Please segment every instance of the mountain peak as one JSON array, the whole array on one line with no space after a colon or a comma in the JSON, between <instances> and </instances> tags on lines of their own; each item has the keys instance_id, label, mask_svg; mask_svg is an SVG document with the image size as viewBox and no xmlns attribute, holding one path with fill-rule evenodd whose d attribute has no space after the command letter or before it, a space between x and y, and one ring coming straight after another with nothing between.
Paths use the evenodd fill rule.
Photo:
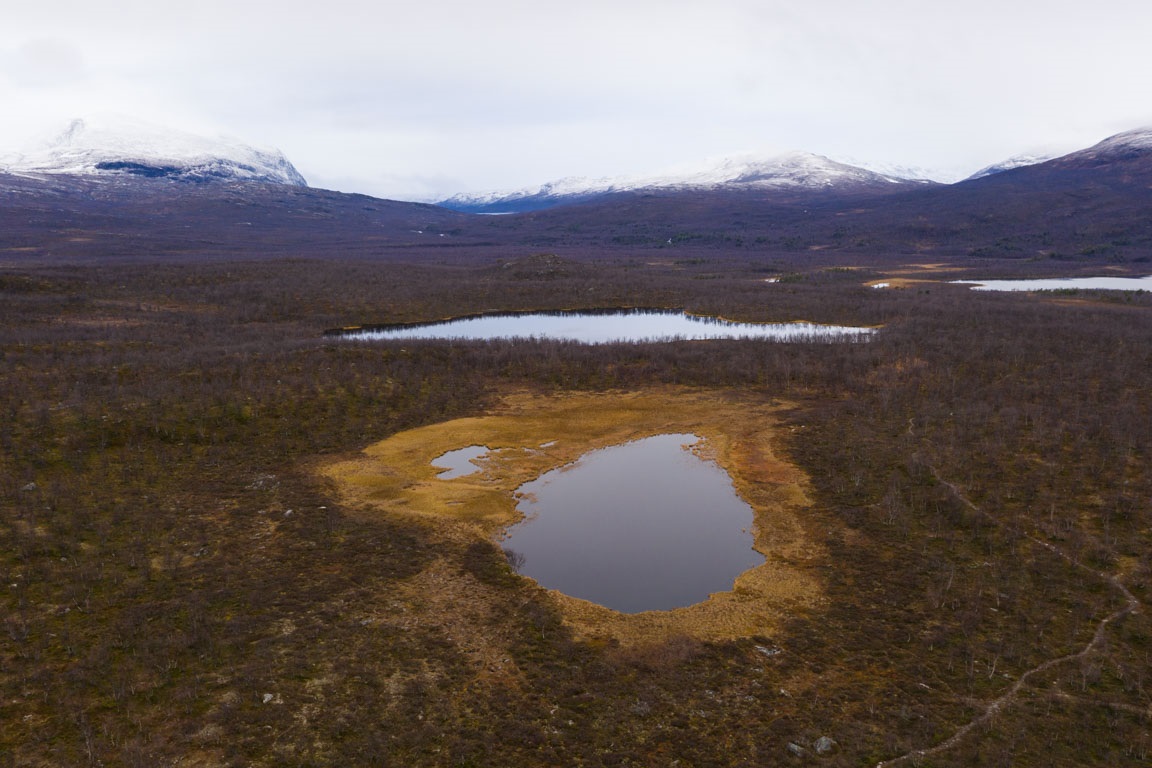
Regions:
<instances>
[{"instance_id":1,"label":"mountain peak","mask_svg":"<svg viewBox=\"0 0 1152 768\"><path fill-rule=\"evenodd\" d=\"M1057 153L1038 151L1018 154L997 163L984 167L964 180L968 181L978 179L1015 169L1039 164L1050 160L1058 156Z\"/></svg>"},{"instance_id":2,"label":"mountain peak","mask_svg":"<svg viewBox=\"0 0 1152 768\"><path fill-rule=\"evenodd\" d=\"M299 186L307 186L305 180L280 151L272 149L259 149L227 137L210 138L120 117L103 117L96 121L76 118L60 133L25 152L0 160L0 166L11 172L84 175L89 176L124 175L198 182L215 181L251 181Z\"/></svg>"},{"instance_id":3,"label":"mountain peak","mask_svg":"<svg viewBox=\"0 0 1152 768\"><path fill-rule=\"evenodd\" d=\"M1092 169L1116 164L1127 165L1133 162L1152 167L1152 127L1145 127L1119 133L1105 139L1090 147L1067 154L1056 159L1058 167L1069 169Z\"/></svg>"},{"instance_id":4,"label":"mountain peak","mask_svg":"<svg viewBox=\"0 0 1152 768\"><path fill-rule=\"evenodd\" d=\"M1116 134L1083 151L1093 153L1099 156L1124 156L1134 154L1141 154L1152 151L1152 127L1144 127Z\"/></svg>"},{"instance_id":5,"label":"mountain peak","mask_svg":"<svg viewBox=\"0 0 1152 768\"><path fill-rule=\"evenodd\" d=\"M800 192L846 191L883 188L897 189L903 184L921 184L925 182L872 171L832 160L824 156L805 152L795 151L773 156L746 154L723 157L692 168L684 168L661 175L593 179L570 177L515 191L457 195L440 202L442 206L467 212L498 213L531 211L586 200L604 195L631 192L729 191L768 190Z\"/></svg>"}]
</instances>

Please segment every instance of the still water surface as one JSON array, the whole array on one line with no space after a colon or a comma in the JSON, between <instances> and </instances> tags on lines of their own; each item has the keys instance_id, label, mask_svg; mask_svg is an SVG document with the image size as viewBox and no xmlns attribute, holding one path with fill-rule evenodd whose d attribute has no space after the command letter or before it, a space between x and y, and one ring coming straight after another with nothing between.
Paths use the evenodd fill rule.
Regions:
<instances>
[{"instance_id":1,"label":"still water surface","mask_svg":"<svg viewBox=\"0 0 1152 768\"><path fill-rule=\"evenodd\" d=\"M1029 291L1081 289L1128 290L1152 290L1152 276L1140 278L1105 277L1089 277L1046 279L1016 280L952 281L958 283L971 284L974 290L1005 291Z\"/></svg>"},{"instance_id":2,"label":"still water surface","mask_svg":"<svg viewBox=\"0 0 1152 768\"><path fill-rule=\"evenodd\" d=\"M754 338L781 340L855 340L874 333L874 329L801 323L742 323L690 315L675 311L649 310L627 310L608 312L545 312L483 315L435 323L375 328L341 334L342 338L363 340L425 339L489 340L494 339L538 339L572 341L589 344L683 340Z\"/></svg>"},{"instance_id":3,"label":"still water surface","mask_svg":"<svg viewBox=\"0 0 1152 768\"><path fill-rule=\"evenodd\" d=\"M731 590L736 575L764 563L764 557L752 549L753 510L736 493L729 475L715 463L701 458L688 447L700 440L692 434L664 434L588 453L575 463L544 474L519 488L519 507L528 519L510 528L503 546L524 556L520 572L544 586L626 613L677 608L701 602L711 593Z\"/></svg>"},{"instance_id":4,"label":"still water surface","mask_svg":"<svg viewBox=\"0 0 1152 768\"><path fill-rule=\"evenodd\" d=\"M469 475L479 471L481 467L476 461L490 452L487 446L474 445L444 453L432 460L431 466L445 470L437 474L437 479L450 479Z\"/></svg>"}]
</instances>

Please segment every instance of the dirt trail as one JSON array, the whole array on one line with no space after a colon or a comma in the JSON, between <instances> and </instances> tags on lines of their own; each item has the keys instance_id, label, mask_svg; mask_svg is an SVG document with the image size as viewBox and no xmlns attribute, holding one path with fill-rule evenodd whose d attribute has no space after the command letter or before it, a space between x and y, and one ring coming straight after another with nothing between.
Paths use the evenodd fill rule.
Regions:
<instances>
[{"instance_id":1,"label":"dirt trail","mask_svg":"<svg viewBox=\"0 0 1152 768\"><path fill-rule=\"evenodd\" d=\"M1142 604L1121 581L1118 576L1095 570L1079 561L1051 543L1030 535L1024 535L1030 541L1046 549L1072 565L1106 581L1122 594L1125 600L1125 605L1100 621L1090 642L1079 652L1051 659L1023 673L1005 693L985 705L982 713L958 729L952 736L930 748L915 750L891 759L877 763L875 768L887 768L911 761L917 763L923 758L938 754L952 748L967 736L970 732L990 719L1015 700L1030 679L1058 665L1082 659L1097 649L1103 642L1106 630L1110 624L1139 609ZM1004 527L1003 522L968 499L955 484L942 478L934 467L929 466L934 477L968 508L989 520L998 527Z\"/></svg>"}]
</instances>

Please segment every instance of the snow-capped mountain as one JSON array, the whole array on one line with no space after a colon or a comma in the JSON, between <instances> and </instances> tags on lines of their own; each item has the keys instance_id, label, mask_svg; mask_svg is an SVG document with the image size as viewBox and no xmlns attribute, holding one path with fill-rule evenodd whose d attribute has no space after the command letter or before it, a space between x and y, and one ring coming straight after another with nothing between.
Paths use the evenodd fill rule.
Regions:
<instances>
[{"instance_id":1,"label":"snow-capped mountain","mask_svg":"<svg viewBox=\"0 0 1152 768\"><path fill-rule=\"evenodd\" d=\"M1152 127L1145 127L1124 132L1111 136L1090 147L1067 153L1052 151L1038 151L1014 156L1008 159L982 169L971 176L966 180L972 180L1019 168L1038 165L1054 160L1062 168L1089 167L1121 161L1152 158Z\"/></svg>"},{"instance_id":2,"label":"snow-capped mountain","mask_svg":"<svg viewBox=\"0 0 1152 768\"><path fill-rule=\"evenodd\" d=\"M537 210L612 194L643 191L715 191L719 190L848 191L870 188L894 188L932 183L924 179L910 179L877 172L835 161L823 156L799 151L769 158L752 155L728 157L696 169L655 176L590 179L579 177L571 177L516 191L475 194L460 194L439 202L441 206L461 211L497 213Z\"/></svg>"},{"instance_id":3,"label":"snow-capped mountain","mask_svg":"<svg viewBox=\"0 0 1152 768\"><path fill-rule=\"evenodd\" d=\"M1058 158L1063 164L1084 166L1126 160L1132 160L1152 156L1152 127L1145 127L1116 134L1090 147Z\"/></svg>"},{"instance_id":4,"label":"snow-capped mountain","mask_svg":"<svg viewBox=\"0 0 1152 768\"><path fill-rule=\"evenodd\" d=\"M99 122L91 123L81 119L74 120L62 133L24 152L0 158L0 170L10 173L65 174L88 176L134 176L196 182L215 181L250 181L307 187L307 182L280 151L273 149L258 149L231 138L210 138L121 118L102 118Z\"/></svg>"},{"instance_id":5,"label":"snow-capped mountain","mask_svg":"<svg viewBox=\"0 0 1152 768\"><path fill-rule=\"evenodd\" d=\"M898 184L907 180L835 161L820 155L801 152L794 152L766 159L751 156L741 156L724 159L714 166L679 179L671 179L669 183L646 184L652 186L703 188L737 185L768 187L819 189L875 184Z\"/></svg>"},{"instance_id":6,"label":"snow-capped mountain","mask_svg":"<svg viewBox=\"0 0 1152 768\"><path fill-rule=\"evenodd\" d=\"M1049 152L1033 152L1014 155L1006 160L984 167L964 180L973 180L993 175L1018 168L1036 165L1052 159L1059 155Z\"/></svg>"}]
</instances>

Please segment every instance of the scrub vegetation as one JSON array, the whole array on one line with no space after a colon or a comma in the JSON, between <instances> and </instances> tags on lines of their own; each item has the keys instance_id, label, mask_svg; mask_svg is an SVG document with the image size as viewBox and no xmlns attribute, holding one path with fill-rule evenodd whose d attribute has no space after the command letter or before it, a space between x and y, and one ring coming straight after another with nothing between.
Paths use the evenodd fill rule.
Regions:
<instances>
[{"instance_id":1,"label":"scrub vegetation","mask_svg":"<svg viewBox=\"0 0 1152 768\"><path fill-rule=\"evenodd\" d=\"M882 269L826 269L812 254L582 255L390 251L386 258L240 259L95 266L9 262L0 270L0 765L577 766L1145 765L1152 751L1152 301L1147 294L981 294L934 281L934 269L911 259ZM794 611L727 633L589 631L564 603L514 573L479 514L473 528L394 510L401 485L354 493L327 469L416 436L410 459L397 455L393 467L408 472L446 448L461 447L492 416L541 413L547 403L659 403L659 418L703 429L732 462L741 493L772 492L735 446L747 430L762 431L783 472L793 466L807 503L791 506L808 558L784 558L819 592ZM324 329L503 309L663 306L750 320L883 325L867 344L794 344L751 340L587 347L559 342L348 342L323 337ZM598 426L543 424L521 432L568 451L560 431ZM440 438L445 424L468 425L463 442ZM873 289L867 283L905 277L903 287Z\"/></svg>"}]
</instances>

